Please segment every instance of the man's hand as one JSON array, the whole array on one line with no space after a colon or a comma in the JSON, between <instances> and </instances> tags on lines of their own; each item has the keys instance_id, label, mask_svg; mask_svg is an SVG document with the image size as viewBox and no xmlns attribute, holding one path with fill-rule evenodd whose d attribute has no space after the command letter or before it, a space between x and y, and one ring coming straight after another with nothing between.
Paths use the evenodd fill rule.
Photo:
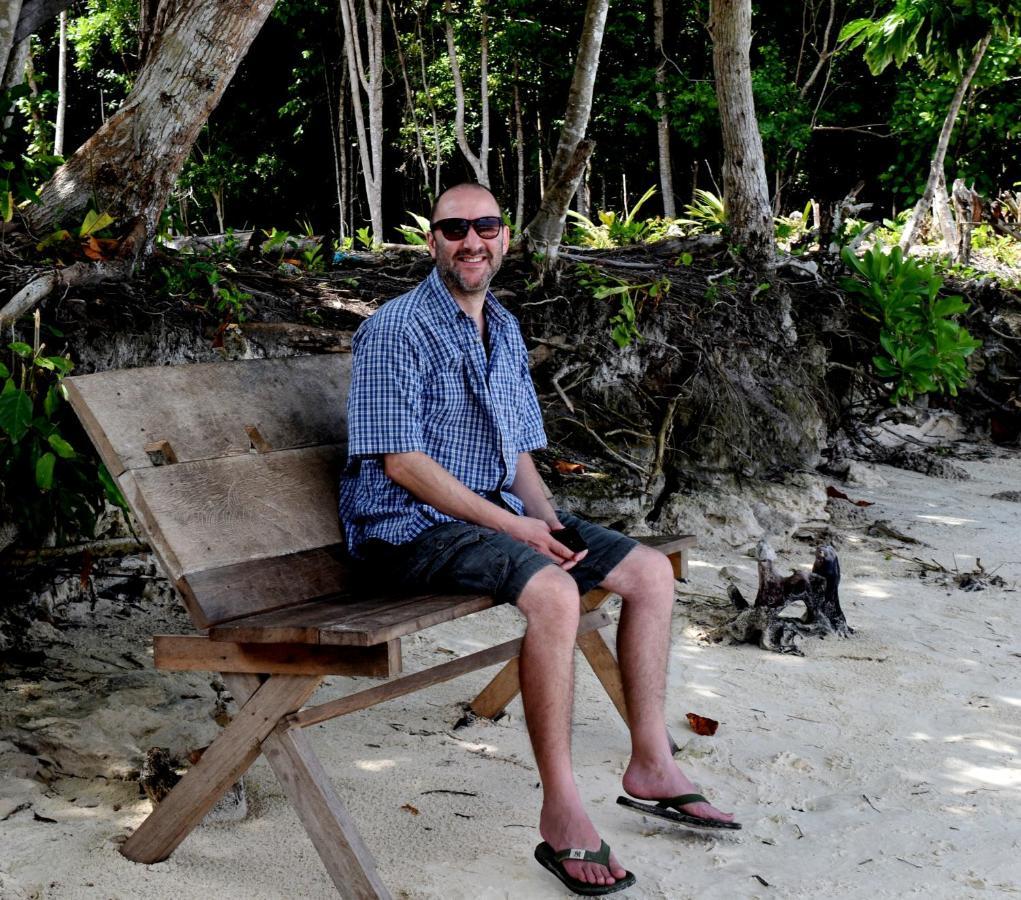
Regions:
<instances>
[{"instance_id":1,"label":"man's hand","mask_svg":"<svg viewBox=\"0 0 1021 900\"><path fill-rule=\"evenodd\" d=\"M552 525L541 519L526 516L514 516L502 530L511 537L526 544L551 559L566 572L587 556L587 549L576 553L555 539L552 532L561 527L560 523L554 518Z\"/></svg>"}]
</instances>

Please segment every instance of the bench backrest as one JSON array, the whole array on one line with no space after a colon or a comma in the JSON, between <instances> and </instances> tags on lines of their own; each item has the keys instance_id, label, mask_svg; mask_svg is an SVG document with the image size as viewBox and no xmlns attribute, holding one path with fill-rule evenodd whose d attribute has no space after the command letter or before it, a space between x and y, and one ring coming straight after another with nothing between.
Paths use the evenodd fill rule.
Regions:
<instances>
[{"instance_id":1,"label":"bench backrest","mask_svg":"<svg viewBox=\"0 0 1021 900\"><path fill-rule=\"evenodd\" d=\"M158 557L183 597L194 622L199 628L341 592L349 581L337 518L337 488L346 450L346 401L351 365L350 354L122 370L70 378L65 381L72 404Z\"/></svg>"}]
</instances>

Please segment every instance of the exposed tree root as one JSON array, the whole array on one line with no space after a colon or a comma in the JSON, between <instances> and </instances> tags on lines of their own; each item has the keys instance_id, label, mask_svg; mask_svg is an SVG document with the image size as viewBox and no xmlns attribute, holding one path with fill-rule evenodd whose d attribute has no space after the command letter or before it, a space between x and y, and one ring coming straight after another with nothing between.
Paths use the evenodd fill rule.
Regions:
<instances>
[{"instance_id":1,"label":"exposed tree root","mask_svg":"<svg viewBox=\"0 0 1021 900\"><path fill-rule=\"evenodd\" d=\"M0 329L8 327L23 316L30 312L43 300L57 290L83 286L94 286L104 282L119 281L128 277L133 269L133 264L125 261L101 261L97 262L78 262L61 269L55 269L38 276L15 294L12 298L0 311Z\"/></svg>"}]
</instances>

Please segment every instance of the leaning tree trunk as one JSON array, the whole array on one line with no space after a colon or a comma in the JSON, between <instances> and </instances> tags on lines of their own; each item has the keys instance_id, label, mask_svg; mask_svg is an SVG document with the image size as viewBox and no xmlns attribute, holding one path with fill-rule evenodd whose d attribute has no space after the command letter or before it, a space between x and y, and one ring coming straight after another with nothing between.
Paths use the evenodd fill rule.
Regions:
<instances>
[{"instance_id":1,"label":"leaning tree trunk","mask_svg":"<svg viewBox=\"0 0 1021 900\"><path fill-rule=\"evenodd\" d=\"M733 242L739 246L747 261L760 265L769 265L775 256L775 236L761 139L754 106L750 65L751 25L751 0L711 0L709 26L713 43L713 59L724 149L724 200Z\"/></svg>"},{"instance_id":2,"label":"leaning tree trunk","mask_svg":"<svg viewBox=\"0 0 1021 900\"><path fill-rule=\"evenodd\" d=\"M906 224L900 242L900 249L906 253L917 240L919 230L926 214L931 207L939 181L944 178L944 163L952 132L963 101L993 36L991 29L975 47L971 61L956 90L942 127L936 149L931 162L929 175L923 193Z\"/></svg>"},{"instance_id":3,"label":"leaning tree trunk","mask_svg":"<svg viewBox=\"0 0 1021 900\"><path fill-rule=\"evenodd\" d=\"M664 0L653 0L654 12L654 43L657 61L655 76L657 112L657 132L660 178L664 211L664 216L668 218L676 218L676 207L673 189L669 121L665 88L667 59L664 49Z\"/></svg>"},{"instance_id":4,"label":"leaning tree trunk","mask_svg":"<svg viewBox=\"0 0 1021 900\"><path fill-rule=\"evenodd\" d=\"M457 56L452 20L452 9L450 0L446 0L444 8L445 16L445 32L449 62L455 94L455 132L457 145L472 168L477 181L486 188L490 187L488 167L489 117L488 88L488 51L487 18L484 8L482 14L482 25L480 49L481 61L481 107L482 129L479 154L475 154L468 144L465 128L465 99L463 83Z\"/></svg>"},{"instance_id":5,"label":"leaning tree trunk","mask_svg":"<svg viewBox=\"0 0 1021 900\"><path fill-rule=\"evenodd\" d=\"M274 5L275 0L185 0L155 40L130 94L118 111L62 165L40 192L40 200L29 207L26 218L30 227L38 232L51 231L63 223L78 224L92 204L110 213L127 237L122 247L123 255L133 255L135 259L151 250L161 212L198 135Z\"/></svg>"},{"instance_id":6,"label":"leaning tree trunk","mask_svg":"<svg viewBox=\"0 0 1021 900\"><path fill-rule=\"evenodd\" d=\"M547 178L539 211L526 228L530 250L544 254L544 268L551 269L556 263L566 221L566 214L595 144L583 139L589 122L594 85L609 4L609 0L589 0L587 8L564 120L556 153Z\"/></svg>"}]
</instances>

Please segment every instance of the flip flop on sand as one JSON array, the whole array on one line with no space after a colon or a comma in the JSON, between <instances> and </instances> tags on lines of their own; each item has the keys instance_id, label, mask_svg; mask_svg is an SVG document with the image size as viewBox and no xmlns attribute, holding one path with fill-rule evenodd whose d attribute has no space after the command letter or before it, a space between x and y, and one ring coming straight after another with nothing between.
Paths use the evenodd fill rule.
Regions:
<instances>
[{"instance_id":1,"label":"flip flop on sand","mask_svg":"<svg viewBox=\"0 0 1021 900\"><path fill-rule=\"evenodd\" d=\"M737 830L743 828L738 822L727 822L682 812L679 807L700 802L708 802L703 795L692 793L655 801L642 801L630 797L618 796L616 803L641 814L662 818L693 830L702 831Z\"/></svg>"},{"instance_id":2,"label":"flip flop on sand","mask_svg":"<svg viewBox=\"0 0 1021 900\"><path fill-rule=\"evenodd\" d=\"M614 884L604 885L594 884L577 879L568 874L564 868L563 861L568 859L593 862L609 869L610 847L602 840L600 849L596 851L577 849L566 849L559 851L554 851L551 845L546 842L540 843L535 850L535 858L545 868L553 874L571 891L580 896L601 896L627 889L636 883L635 875L628 871L624 878L615 880Z\"/></svg>"}]
</instances>

